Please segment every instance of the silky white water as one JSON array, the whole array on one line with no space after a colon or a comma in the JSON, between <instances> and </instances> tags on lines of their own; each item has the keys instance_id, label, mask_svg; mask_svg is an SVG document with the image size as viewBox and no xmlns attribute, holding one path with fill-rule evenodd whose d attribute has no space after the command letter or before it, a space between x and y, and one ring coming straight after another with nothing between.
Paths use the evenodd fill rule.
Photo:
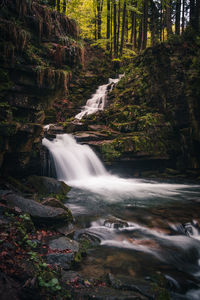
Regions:
<instances>
[{"instance_id":1,"label":"silky white water","mask_svg":"<svg viewBox=\"0 0 200 300\"><path fill-rule=\"evenodd\" d=\"M132 197L143 198L152 198L159 195L160 197L175 196L183 189L187 187L187 185L150 182L136 179L125 179L108 173L100 160L91 148L87 145L78 144L72 135L66 134L60 134L52 141L45 138L43 140L43 145L47 147L53 158L56 170L58 180L62 180L71 186L91 191L94 193L100 194L111 201L116 201Z\"/></svg>"},{"instance_id":2,"label":"silky white water","mask_svg":"<svg viewBox=\"0 0 200 300\"><path fill-rule=\"evenodd\" d=\"M100 110L103 110L105 106L108 92L112 91L113 88L119 81L123 76L124 75L119 75L119 78L114 79L110 78L109 77L109 82L106 84L99 86L95 93L96 94L93 94L91 98L87 100L86 104L87 105L83 106L82 111L75 116L75 118L80 120L81 119L85 116L88 115L95 113Z\"/></svg>"}]
</instances>

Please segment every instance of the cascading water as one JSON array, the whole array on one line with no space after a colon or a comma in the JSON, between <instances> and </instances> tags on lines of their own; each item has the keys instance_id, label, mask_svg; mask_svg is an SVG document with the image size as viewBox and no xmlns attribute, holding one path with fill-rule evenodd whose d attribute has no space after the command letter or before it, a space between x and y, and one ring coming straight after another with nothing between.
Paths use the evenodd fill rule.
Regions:
<instances>
[{"instance_id":1,"label":"cascading water","mask_svg":"<svg viewBox=\"0 0 200 300\"><path fill-rule=\"evenodd\" d=\"M124 75L119 75L119 78L115 79L109 78L109 82L106 84L99 86L92 98L88 99L85 106L83 107L81 112L76 115L75 118L81 120L84 116L89 115L95 113L99 110L103 110L105 106L108 92L111 91L112 91L113 88L119 81L123 76Z\"/></svg>"},{"instance_id":2,"label":"cascading water","mask_svg":"<svg viewBox=\"0 0 200 300\"><path fill-rule=\"evenodd\" d=\"M61 134L56 137L52 142L45 138L43 140L43 145L47 147L53 157L57 175L57 178L64 181L83 180L89 177L103 175L107 173L103 165L95 154L89 146L85 145L81 145L77 144L75 140L71 135L67 134Z\"/></svg>"},{"instance_id":3,"label":"cascading water","mask_svg":"<svg viewBox=\"0 0 200 300\"><path fill-rule=\"evenodd\" d=\"M87 145L82 145L78 144L73 136L68 134L60 134L52 141L45 138L43 140L43 145L48 148L53 159L58 179L64 181L70 185L76 187L88 190L102 195L110 201L117 201L123 198L127 199L131 197L144 198L154 198L156 195L160 197L172 197L179 194L180 190L186 188L186 185L149 182L146 182L142 180L121 178L117 176L112 175L107 172L102 163L92 149Z\"/></svg>"}]
</instances>

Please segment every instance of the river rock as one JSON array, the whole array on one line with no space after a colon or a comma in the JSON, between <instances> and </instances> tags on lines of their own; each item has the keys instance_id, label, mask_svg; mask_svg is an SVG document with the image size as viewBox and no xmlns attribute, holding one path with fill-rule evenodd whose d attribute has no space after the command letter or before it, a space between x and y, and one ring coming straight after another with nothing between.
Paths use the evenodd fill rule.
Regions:
<instances>
[{"instance_id":1,"label":"river rock","mask_svg":"<svg viewBox=\"0 0 200 300\"><path fill-rule=\"evenodd\" d=\"M74 260L74 253L72 252L68 253L62 253L64 254L57 253L49 254L46 256L47 262L48 264L57 265L61 266L63 269L68 270L70 269L71 265Z\"/></svg>"},{"instance_id":2,"label":"river rock","mask_svg":"<svg viewBox=\"0 0 200 300\"><path fill-rule=\"evenodd\" d=\"M39 176L33 175L34 176L29 176L27 180L29 185L36 190L36 192L42 195L49 194L59 194L62 196L64 196L69 192L70 188L69 186L62 181L59 181L54 178L47 177L43 176Z\"/></svg>"},{"instance_id":3,"label":"river rock","mask_svg":"<svg viewBox=\"0 0 200 300\"><path fill-rule=\"evenodd\" d=\"M4 198L9 206L13 207L17 207L21 209L23 211L22 212L30 214L30 215L35 221L39 221L47 223L52 222L52 223L57 222L67 222L71 221L71 215L69 216L67 212L64 209L60 208L53 208L49 206L42 205L42 204L30 199L25 198L16 194L10 194L12 193L4 195Z\"/></svg>"},{"instance_id":4,"label":"river rock","mask_svg":"<svg viewBox=\"0 0 200 300\"><path fill-rule=\"evenodd\" d=\"M116 218L110 218L104 221L104 226L106 227L118 229L119 228L125 228L129 226L127 222Z\"/></svg>"},{"instance_id":5,"label":"river rock","mask_svg":"<svg viewBox=\"0 0 200 300\"><path fill-rule=\"evenodd\" d=\"M62 250L60 251L67 250L72 250L72 252L78 252L79 250L79 243L70 239L66 237L60 237L60 238L52 240L49 243L49 247L54 250Z\"/></svg>"}]
</instances>

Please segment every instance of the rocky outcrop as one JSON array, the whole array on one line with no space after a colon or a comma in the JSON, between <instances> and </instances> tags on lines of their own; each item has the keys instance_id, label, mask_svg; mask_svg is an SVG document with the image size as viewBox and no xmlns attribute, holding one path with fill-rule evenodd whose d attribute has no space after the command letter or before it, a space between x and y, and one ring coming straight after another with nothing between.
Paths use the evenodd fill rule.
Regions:
<instances>
[{"instance_id":1,"label":"rocky outcrop","mask_svg":"<svg viewBox=\"0 0 200 300\"><path fill-rule=\"evenodd\" d=\"M0 130L0 170L3 175L9 174L22 176L29 174L40 174L41 170L40 161L40 156L41 140L43 132L41 125L44 121L45 117L45 111L51 107L56 99L65 99L69 86L70 79L72 74L72 69L80 68L82 64L82 57L83 49L78 42L79 35L79 31L74 21L40 3L40 1L34 0L29 1L9 0L1 4L0 19L0 28L1 32L0 41Z\"/></svg>"},{"instance_id":2,"label":"rocky outcrop","mask_svg":"<svg viewBox=\"0 0 200 300\"><path fill-rule=\"evenodd\" d=\"M72 216L71 211L69 215L65 210L61 208L57 208L43 205L31 199L28 199L16 194L10 193L5 194L3 195L3 199L7 204L8 206L18 208L24 213L28 213L36 222L49 223L55 224L56 222L61 223L68 223L72 221Z\"/></svg>"}]
</instances>

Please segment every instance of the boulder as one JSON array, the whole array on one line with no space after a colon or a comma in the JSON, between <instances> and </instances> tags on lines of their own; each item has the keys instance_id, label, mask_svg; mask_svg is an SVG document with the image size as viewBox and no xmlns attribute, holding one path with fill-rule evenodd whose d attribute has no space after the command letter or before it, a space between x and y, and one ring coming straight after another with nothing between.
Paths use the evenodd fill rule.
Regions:
<instances>
[{"instance_id":1,"label":"boulder","mask_svg":"<svg viewBox=\"0 0 200 300\"><path fill-rule=\"evenodd\" d=\"M51 242L50 240L49 246L51 249L56 250L56 249L59 250L63 251L64 250L72 250L72 252L78 252L79 250L79 243L70 239L66 237L60 237L60 238L52 240Z\"/></svg>"},{"instance_id":2,"label":"boulder","mask_svg":"<svg viewBox=\"0 0 200 300\"><path fill-rule=\"evenodd\" d=\"M64 253L62 254L58 253L48 254L46 257L48 265L49 264L53 265L57 265L61 266L64 270L69 270L73 261L74 261L74 253L70 252L71 253Z\"/></svg>"},{"instance_id":3,"label":"boulder","mask_svg":"<svg viewBox=\"0 0 200 300\"><path fill-rule=\"evenodd\" d=\"M43 195L51 194L55 195L56 194L61 196L60 199L64 200L66 195L70 190L70 187L62 181L59 181L54 178L47 177L43 176L39 176L33 175L34 176L29 176L27 180L28 184L34 189L35 189L38 194Z\"/></svg>"},{"instance_id":4,"label":"boulder","mask_svg":"<svg viewBox=\"0 0 200 300\"><path fill-rule=\"evenodd\" d=\"M47 255L47 261L49 264L60 265L63 269L68 270L69 270L73 262L76 261L76 256L79 250L79 243L70 239L66 237L60 237L49 242L49 248L56 252Z\"/></svg>"},{"instance_id":5,"label":"boulder","mask_svg":"<svg viewBox=\"0 0 200 300\"><path fill-rule=\"evenodd\" d=\"M118 229L119 228L125 228L129 226L127 222L116 218L110 218L104 221L104 226L106 227Z\"/></svg>"},{"instance_id":6,"label":"boulder","mask_svg":"<svg viewBox=\"0 0 200 300\"><path fill-rule=\"evenodd\" d=\"M21 209L23 211L22 212L30 214L31 217L36 221L47 223L52 222L50 223L61 222L65 222L67 223L71 221L71 218L65 210L61 208L55 208L48 206L42 205L42 204L30 199L25 198L16 194L10 193L7 194L3 196L9 206L13 207L17 207Z\"/></svg>"}]
</instances>

